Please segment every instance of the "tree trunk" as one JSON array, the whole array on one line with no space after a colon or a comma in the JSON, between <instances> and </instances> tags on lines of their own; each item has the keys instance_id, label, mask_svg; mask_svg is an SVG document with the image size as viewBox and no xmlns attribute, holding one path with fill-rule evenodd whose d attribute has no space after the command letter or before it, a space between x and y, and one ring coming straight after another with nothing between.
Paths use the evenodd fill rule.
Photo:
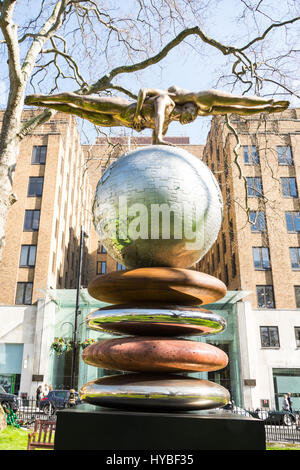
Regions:
<instances>
[{"instance_id":1,"label":"tree trunk","mask_svg":"<svg viewBox=\"0 0 300 470\"><path fill-rule=\"evenodd\" d=\"M8 215L8 212L13 203L17 201L17 196L12 191L13 177L20 146L20 139L18 134L20 129L24 95L24 86L20 85L15 87L15 89L10 92L7 108L4 113L1 133L0 138L0 260L2 259L4 244L5 246L5 227Z\"/></svg>"}]
</instances>

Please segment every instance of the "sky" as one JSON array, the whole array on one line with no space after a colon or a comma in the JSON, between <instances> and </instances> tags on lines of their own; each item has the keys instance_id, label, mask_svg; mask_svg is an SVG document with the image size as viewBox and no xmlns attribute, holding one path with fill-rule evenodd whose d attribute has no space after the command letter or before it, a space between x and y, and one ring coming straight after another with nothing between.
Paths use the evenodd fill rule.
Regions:
<instances>
[{"instance_id":1,"label":"sky","mask_svg":"<svg viewBox=\"0 0 300 470\"><path fill-rule=\"evenodd\" d=\"M200 91L212 88L238 93L239 89L232 91L230 83L218 83L218 77L223 74L227 74L230 69L226 64L227 60L221 53L211 46L206 46L201 52L195 50L201 43L200 39L193 38L188 41L190 45L183 44L174 50L158 65L153 66L135 76L131 74L124 74L118 78L118 84L126 87L137 94L140 87L160 88L165 89L172 85L195 91ZM240 0L208 0L214 7L206 18L198 18L205 33L217 40L231 45L248 43L247 36L249 32L253 38L257 33L257 26L249 14L246 21L238 22L236 18L242 11L245 6L244 2ZM264 14L260 16L262 30L270 24L269 17L282 21L284 17L281 10L283 3L291 12L289 16L295 16L295 10L300 10L299 0L283 0L279 2L275 0L248 0L249 5L260 6ZM199 117L192 123L184 126L177 123L171 123L167 135L188 136L192 144L204 144L210 125L210 118ZM277 52L276 48L280 43L285 41L284 30L277 31L271 35L264 54L269 49L274 50L274 57ZM0 71L0 106L5 107L7 95L7 73L3 67ZM93 126L86 122L79 120L83 143L93 140L96 135ZM19 9L17 13L18 24L22 24L23 18L26 12L32 13L29 9L24 10L24 6L33 5L29 0L18 0ZM118 0L109 0L109 4L114 2L117 13L131 5L136 5L136 0L129 0L125 2ZM112 51L113 65L122 65L124 61L117 48ZM98 62L93 69L92 81L96 81L103 73ZM62 84L63 90L74 91L74 84L67 80ZM40 86L44 93L48 93L49 87L47 75ZM300 49L300 39L293 37L291 47ZM300 87L299 73L294 73L294 84ZM277 91L275 86L270 86L265 88L265 92ZM144 131L138 135L151 135L151 131ZM293 100L292 105L300 106L299 100ZM114 132L124 133L124 129L118 128ZM135 131L125 130L132 135L137 135ZM154 4L158 5L160 0L155 0ZM295 69L299 66L299 57ZM39 5L40 1L34 4ZM83 68L85 64L80 64Z\"/></svg>"}]
</instances>

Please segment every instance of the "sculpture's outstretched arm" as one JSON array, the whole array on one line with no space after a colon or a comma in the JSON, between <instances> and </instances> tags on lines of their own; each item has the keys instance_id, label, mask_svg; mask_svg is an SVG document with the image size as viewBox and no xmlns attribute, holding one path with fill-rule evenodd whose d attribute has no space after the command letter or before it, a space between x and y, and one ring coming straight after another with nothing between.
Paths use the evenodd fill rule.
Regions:
<instances>
[{"instance_id":1,"label":"sculpture's outstretched arm","mask_svg":"<svg viewBox=\"0 0 300 470\"><path fill-rule=\"evenodd\" d=\"M207 114L216 115L235 114L242 115L246 115L244 116L262 113L266 113L270 114L284 111L288 106L284 107L281 105L269 105L267 106L256 106L252 107L234 106L212 106L208 113L205 113L206 116Z\"/></svg>"}]
</instances>

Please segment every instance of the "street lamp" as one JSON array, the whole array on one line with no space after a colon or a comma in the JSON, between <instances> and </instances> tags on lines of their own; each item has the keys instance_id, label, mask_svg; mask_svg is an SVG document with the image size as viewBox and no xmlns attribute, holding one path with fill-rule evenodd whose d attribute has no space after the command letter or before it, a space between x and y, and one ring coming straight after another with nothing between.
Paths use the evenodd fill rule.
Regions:
<instances>
[{"instance_id":1,"label":"street lamp","mask_svg":"<svg viewBox=\"0 0 300 470\"><path fill-rule=\"evenodd\" d=\"M76 299L75 311L74 332L73 339L72 362L71 384L71 388L75 388L76 363L77 350L78 346L78 316L81 312L79 310L80 289L81 287L82 265L83 251L83 239L89 237L83 230L81 225L80 236L79 259L78 271L77 276Z\"/></svg>"}]
</instances>

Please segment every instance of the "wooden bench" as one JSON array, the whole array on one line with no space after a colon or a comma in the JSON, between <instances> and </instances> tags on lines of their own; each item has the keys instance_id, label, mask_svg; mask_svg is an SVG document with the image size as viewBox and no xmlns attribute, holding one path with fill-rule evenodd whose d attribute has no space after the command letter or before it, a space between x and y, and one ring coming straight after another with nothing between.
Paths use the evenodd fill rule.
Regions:
<instances>
[{"instance_id":1,"label":"wooden bench","mask_svg":"<svg viewBox=\"0 0 300 470\"><path fill-rule=\"evenodd\" d=\"M42 449L50 449L48 450L54 449L54 438L56 426L56 422L47 420L40 420L36 419L34 427L34 431L28 435L28 439L27 450Z\"/></svg>"}]
</instances>

